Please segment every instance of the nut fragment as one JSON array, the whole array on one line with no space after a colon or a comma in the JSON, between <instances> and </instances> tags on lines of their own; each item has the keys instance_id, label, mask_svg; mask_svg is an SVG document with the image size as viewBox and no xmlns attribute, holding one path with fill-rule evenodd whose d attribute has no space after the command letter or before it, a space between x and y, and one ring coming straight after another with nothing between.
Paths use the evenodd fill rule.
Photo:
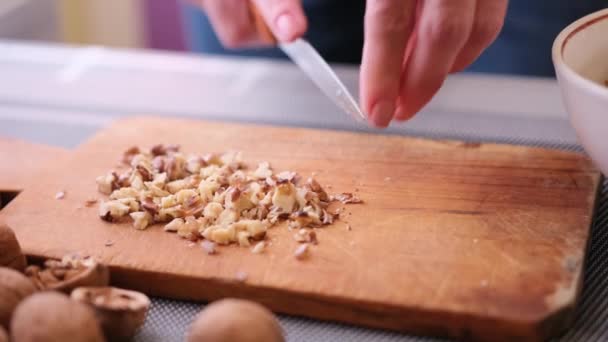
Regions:
<instances>
[{"instance_id":1,"label":"nut fragment","mask_svg":"<svg viewBox=\"0 0 608 342\"><path fill-rule=\"evenodd\" d=\"M258 179L262 180L272 176L272 171L270 168L270 164L267 162L263 162L258 165L258 166L256 170L254 171L252 175L257 179Z\"/></svg>"},{"instance_id":2,"label":"nut fragment","mask_svg":"<svg viewBox=\"0 0 608 342\"><path fill-rule=\"evenodd\" d=\"M35 265L31 265L26 268L25 273L40 290L56 290L68 293L76 287L85 286L105 286L109 284L109 269L104 265L99 263L90 257L83 257L77 254L70 254L63 257L62 260L47 259L42 266Z\"/></svg>"},{"instance_id":3,"label":"nut fragment","mask_svg":"<svg viewBox=\"0 0 608 342\"><path fill-rule=\"evenodd\" d=\"M263 341L268 342L283 342L284 338L281 328L273 314L266 308L254 302L238 299L224 299L219 301L214 302L206 307L195 319L189 330L187 338L187 342L198 342L207 341L222 342L226 341L253 342Z\"/></svg>"},{"instance_id":4,"label":"nut fragment","mask_svg":"<svg viewBox=\"0 0 608 342\"><path fill-rule=\"evenodd\" d=\"M100 218L106 221L111 222L118 220L128 214L131 209L131 207L123 203L119 200L113 200L111 201L103 202L99 207L99 214Z\"/></svg>"},{"instance_id":5,"label":"nut fragment","mask_svg":"<svg viewBox=\"0 0 608 342\"><path fill-rule=\"evenodd\" d=\"M66 295L56 292L41 292L33 295L24 300L16 309L11 324L11 338L13 342L35 342L39 341L52 342L103 342L104 338L99 325L92 310L84 304L71 300Z\"/></svg>"},{"instance_id":6,"label":"nut fragment","mask_svg":"<svg viewBox=\"0 0 608 342\"><path fill-rule=\"evenodd\" d=\"M73 300L87 304L94 309L96 317L100 323L103 332L108 341L120 341L127 340L133 337L138 329L143 325L148 310L150 306L150 301L148 297L142 293L111 287L80 287L71 292L71 297Z\"/></svg>"},{"instance_id":7,"label":"nut fragment","mask_svg":"<svg viewBox=\"0 0 608 342\"><path fill-rule=\"evenodd\" d=\"M303 243L305 244L302 244L295 250L294 255L296 259L301 260L306 258L308 254L309 246L307 243Z\"/></svg>"},{"instance_id":8,"label":"nut fragment","mask_svg":"<svg viewBox=\"0 0 608 342\"><path fill-rule=\"evenodd\" d=\"M278 208L285 213L290 213L294 210L296 202L296 194L294 185L291 183L285 183L277 186L277 188L273 196L272 201L273 205Z\"/></svg>"},{"instance_id":9,"label":"nut fragment","mask_svg":"<svg viewBox=\"0 0 608 342\"><path fill-rule=\"evenodd\" d=\"M311 230L304 229L300 229L299 231L294 234L294 239L298 242L304 243L304 242L313 244L314 245L318 244L317 236L315 231Z\"/></svg>"},{"instance_id":10,"label":"nut fragment","mask_svg":"<svg viewBox=\"0 0 608 342\"><path fill-rule=\"evenodd\" d=\"M354 204L363 203L363 202L360 198L355 195L351 193L342 193L337 195L336 196L335 194L334 199L339 201L343 203L344 204Z\"/></svg>"},{"instance_id":11,"label":"nut fragment","mask_svg":"<svg viewBox=\"0 0 608 342\"><path fill-rule=\"evenodd\" d=\"M181 218L176 218L171 221L171 222L164 226L164 231L171 232L177 232L185 223L183 219Z\"/></svg>"},{"instance_id":12,"label":"nut fragment","mask_svg":"<svg viewBox=\"0 0 608 342\"><path fill-rule=\"evenodd\" d=\"M19 243L12 229L6 225L0 223L0 266L12 268L16 270L23 271L26 266L26 259L22 251Z\"/></svg>"},{"instance_id":13,"label":"nut fragment","mask_svg":"<svg viewBox=\"0 0 608 342\"><path fill-rule=\"evenodd\" d=\"M260 241L252 248L251 252L255 254L261 254L265 250L266 244L264 241Z\"/></svg>"},{"instance_id":14,"label":"nut fragment","mask_svg":"<svg viewBox=\"0 0 608 342\"><path fill-rule=\"evenodd\" d=\"M145 211L142 211L138 212L134 212L130 214L130 216L133 220L133 225L136 229L141 230L146 229L151 222L152 221L152 217L149 212Z\"/></svg>"},{"instance_id":15,"label":"nut fragment","mask_svg":"<svg viewBox=\"0 0 608 342\"><path fill-rule=\"evenodd\" d=\"M202 249L209 255L217 253L216 252L215 243L212 242L207 240L204 240L201 244Z\"/></svg>"},{"instance_id":16,"label":"nut fragment","mask_svg":"<svg viewBox=\"0 0 608 342\"><path fill-rule=\"evenodd\" d=\"M36 291L34 284L26 277L15 270L4 267L0 267L0 327L8 328L14 310L21 301L32 294Z\"/></svg>"},{"instance_id":17,"label":"nut fragment","mask_svg":"<svg viewBox=\"0 0 608 342\"><path fill-rule=\"evenodd\" d=\"M136 146L132 146L124 152L121 161L125 164L130 165L132 160L134 156L139 154L141 153L140 149Z\"/></svg>"},{"instance_id":18,"label":"nut fragment","mask_svg":"<svg viewBox=\"0 0 608 342\"><path fill-rule=\"evenodd\" d=\"M97 177L96 182L98 186L98 191L103 194L110 195L112 192L117 186L117 184L118 178L114 172L112 172L104 176Z\"/></svg>"}]
</instances>

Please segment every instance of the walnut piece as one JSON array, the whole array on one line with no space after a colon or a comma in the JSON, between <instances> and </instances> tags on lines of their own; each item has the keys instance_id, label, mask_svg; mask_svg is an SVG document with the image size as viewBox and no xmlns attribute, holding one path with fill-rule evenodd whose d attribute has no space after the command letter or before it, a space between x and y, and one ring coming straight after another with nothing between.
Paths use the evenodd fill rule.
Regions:
<instances>
[{"instance_id":1,"label":"walnut piece","mask_svg":"<svg viewBox=\"0 0 608 342\"><path fill-rule=\"evenodd\" d=\"M71 290L79 286L106 286L109 282L109 271L107 267L99 263L92 258L79 255L80 254L68 254L60 260L50 259L46 260L42 265L31 265L26 268L25 273L36 286L39 290L55 290L70 293Z\"/></svg>"},{"instance_id":2,"label":"walnut piece","mask_svg":"<svg viewBox=\"0 0 608 342\"><path fill-rule=\"evenodd\" d=\"M363 203L363 202L360 198L355 195L351 193L342 193L337 195L336 196L335 194L334 199L343 203L344 204L354 204Z\"/></svg>"},{"instance_id":3,"label":"walnut piece","mask_svg":"<svg viewBox=\"0 0 608 342\"><path fill-rule=\"evenodd\" d=\"M252 248L251 252L255 254L260 254L264 252L266 245L265 241L260 241Z\"/></svg>"},{"instance_id":4,"label":"walnut piece","mask_svg":"<svg viewBox=\"0 0 608 342\"><path fill-rule=\"evenodd\" d=\"M305 243L297 247L294 253L294 257L299 260L301 260L305 259L308 255L309 248L309 244Z\"/></svg>"},{"instance_id":5,"label":"walnut piece","mask_svg":"<svg viewBox=\"0 0 608 342\"><path fill-rule=\"evenodd\" d=\"M211 255L216 253L215 243L212 242L207 240L204 240L201 244L202 249L208 254Z\"/></svg>"}]
</instances>

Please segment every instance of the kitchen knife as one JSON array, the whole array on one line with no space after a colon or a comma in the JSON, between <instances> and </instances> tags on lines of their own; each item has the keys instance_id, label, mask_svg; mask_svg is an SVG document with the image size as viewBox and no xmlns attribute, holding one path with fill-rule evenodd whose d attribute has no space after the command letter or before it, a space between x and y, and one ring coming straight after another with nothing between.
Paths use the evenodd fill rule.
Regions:
<instances>
[{"instance_id":1,"label":"kitchen knife","mask_svg":"<svg viewBox=\"0 0 608 342\"><path fill-rule=\"evenodd\" d=\"M320 89L323 93L327 96L341 109L357 121L362 122L366 122L366 117L362 112L358 104L349 91L328 64L311 44L304 39L299 38L289 43L282 43L277 41L255 6L250 2L250 11L258 33L264 42L277 45Z\"/></svg>"}]
</instances>

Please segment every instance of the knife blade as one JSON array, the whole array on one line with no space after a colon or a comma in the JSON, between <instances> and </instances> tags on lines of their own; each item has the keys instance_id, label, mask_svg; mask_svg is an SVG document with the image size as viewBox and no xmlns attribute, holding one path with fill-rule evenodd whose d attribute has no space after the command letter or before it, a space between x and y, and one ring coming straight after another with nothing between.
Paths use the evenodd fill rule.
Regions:
<instances>
[{"instance_id":1,"label":"knife blade","mask_svg":"<svg viewBox=\"0 0 608 342\"><path fill-rule=\"evenodd\" d=\"M336 74L330 66L310 43L304 39L300 38L288 43L281 43L277 41L254 4L250 0L249 7L251 17L261 38L264 42L276 45L309 77L318 88L340 108L358 122L366 122L366 118L355 99L348 89Z\"/></svg>"},{"instance_id":2,"label":"knife blade","mask_svg":"<svg viewBox=\"0 0 608 342\"><path fill-rule=\"evenodd\" d=\"M278 44L281 50L311 79L323 93L327 96L340 108L356 120L363 123L367 120L350 92L329 65L309 42L301 38L292 42Z\"/></svg>"}]
</instances>

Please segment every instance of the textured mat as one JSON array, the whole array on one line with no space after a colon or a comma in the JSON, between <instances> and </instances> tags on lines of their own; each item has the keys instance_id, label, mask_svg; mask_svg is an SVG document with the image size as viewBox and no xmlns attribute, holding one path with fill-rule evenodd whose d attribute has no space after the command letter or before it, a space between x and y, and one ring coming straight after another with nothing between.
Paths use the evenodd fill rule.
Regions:
<instances>
[{"instance_id":1,"label":"textured mat","mask_svg":"<svg viewBox=\"0 0 608 342\"><path fill-rule=\"evenodd\" d=\"M605 181L599 199L599 205L591 232L591 239L585 266L583 291L577 310L577 316L573 328L563 336L554 341L608 341L608 181ZM437 342L447 340L412 336L390 332L287 316L280 316L280 321L286 333L288 342L303 341L370 341L374 342L411 341ZM137 342L152 341L183 341L188 327L196 314L203 308L200 304L159 299L154 299L152 307L145 325L135 338ZM540 139L530 140L517 137L518 127L506 126L506 130L512 132L513 136L509 139L504 136L489 136L485 134L474 134L470 132L452 132L448 134L436 132L412 131L408 133L413 135L431 138L445 138L535 146L581 152L581 148L563 141L550 131L539 132Z\"/></svg>"}]
</instances>

